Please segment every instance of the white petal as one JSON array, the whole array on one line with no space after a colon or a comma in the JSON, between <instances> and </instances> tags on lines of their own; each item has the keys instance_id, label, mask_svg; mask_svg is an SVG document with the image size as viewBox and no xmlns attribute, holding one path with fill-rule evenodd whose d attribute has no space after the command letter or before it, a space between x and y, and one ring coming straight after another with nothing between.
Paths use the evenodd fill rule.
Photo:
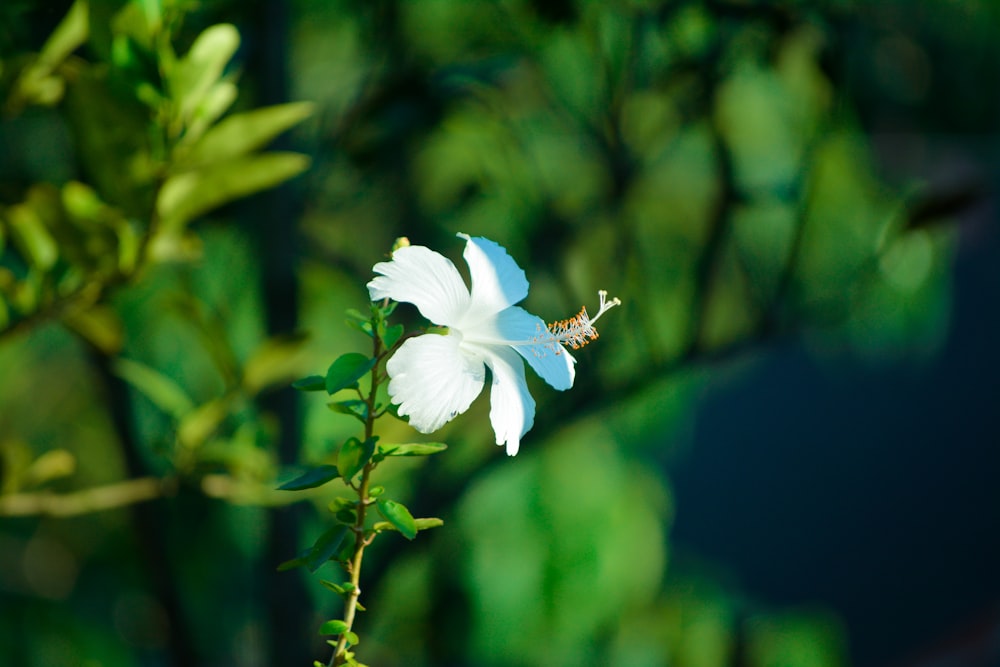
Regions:
<instances>
[{"instance_id":1,"label":"white petal","mask_svg":"<svg viewBox=\"0 0 1000 667\"><path fill-rule=\"evenodd\" d=\"M533 425L535 410L535 402L527 389L522 360L508 348L493 348L485 353L485 359L492 372L491 403L490 419L496 436L496 445L506 444L506 453L511 456L517 454L521 438Z\"/></svg>"},{"instance_id":2,"label":"white petal","mask_svg":"<svg viewBox=\"0 0 1000 667\"><path fill-rule=\"evenodd\" d=\"M391 261L378 263L372 268L378 275L367 284L372 301L389 298L395 301L412 303L418 308L422 315L435 324L448 326L457 322L469 307L469 292L460 274L452 262L443 256L423 246L410 246L397 249L393 254Z\"/></svg>"},{"instance_id":3,"label":"white petal","mask_svg":"<svg viewBox=\"0 0 1000 667\"><path fill-rule=\"evenodd\" d=\"M521 308L515 306L501 312L495 317L494 326L503 340L518 342L513 347L542 379L557 390L565 390L572 387L575 377L575 359L565 348L550 336L544 321Z\"/></svg>"},{"instance_id":4,"label":"white petal","mask_svg":"<svg viewBox=\"0 0 1000 667\"><path fill-rule=\"evenodd\" d=\"M472 300L472 308L478 317L498 312L522 300L527 296L529 284L524 272L499 244L482 237L471 237L461 233L457 236L468 240L463 255L470 268Z\"/></svg>"},{"instance_id":5,"label":"white petal","mask_svg":"<svg viewBox=\"0 0 1000 667\"><path fill-rule=\"evenodd\" d=\"M409 424L421 432L429 433L438 429L457 415L465 411L482 390L485 379L484 360L474 358L459 349L460 338L455 335L426 334L406 341L387 362L387 370L390 377L388 392L393 402L399 406L398 414L409 416Z\"/></svg>"}]
</instances>

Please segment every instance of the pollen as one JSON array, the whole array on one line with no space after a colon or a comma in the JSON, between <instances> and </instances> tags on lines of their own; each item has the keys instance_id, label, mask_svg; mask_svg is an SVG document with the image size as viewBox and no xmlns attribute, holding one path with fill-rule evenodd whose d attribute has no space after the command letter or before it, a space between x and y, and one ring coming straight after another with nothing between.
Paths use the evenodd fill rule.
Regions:
<instances>
[{"instance_id":1,"label":"pollen","mask_svg":"<svg viewBox=\"0 0 1000 667\"><path fill-rule=\"evenodd\" d=\"M603 314L612 308L621 304L621 300L616 297L607 301L607 292L602 290L598 292L600 300L598 313L591 318L584 306L577 315L568 319L557 321L547 325L548 331L553 341L566 345L575 350L600 337L594 325Z\"/></svg>"}]
</instances>

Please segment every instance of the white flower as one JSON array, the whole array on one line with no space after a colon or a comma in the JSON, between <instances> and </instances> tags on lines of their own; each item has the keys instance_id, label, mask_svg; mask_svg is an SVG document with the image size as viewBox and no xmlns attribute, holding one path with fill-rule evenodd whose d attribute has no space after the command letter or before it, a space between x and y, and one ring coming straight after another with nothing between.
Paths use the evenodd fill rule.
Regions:
<instances>
[{"instance_id":1,"label":"white flower","mask_svg":"<svg viewBox=\"0 0 1000 667\"><path fill-rule=\"evenodd\" d=\"M427 334L406 340L387 363L389 396L412 426L423 433L431 433L467 409L483 389L488 366L492 379L490 418L498 445L505 444L508 455L517 454L521 437L533 426L535 403L526 386L522 356L541 378L560 391L573 386L575 360L563 346L563 342L575 349L598 336L592 325L604 311L620 303L617 298L609 302L602 291L600 312L592 320L584 310L574 318L547 327L541 319L514 305L528 295L528 282L524 273L502 247L486 238L458 234L467 241L464 256L470 270L471 293L452 261L423 246L405 246L394 251L391 261L376 264L373 270L377 275L367 286L372 300L388 299L414 304L431 323L448 328L445 335Z\"/></svg>"}]
</instances>

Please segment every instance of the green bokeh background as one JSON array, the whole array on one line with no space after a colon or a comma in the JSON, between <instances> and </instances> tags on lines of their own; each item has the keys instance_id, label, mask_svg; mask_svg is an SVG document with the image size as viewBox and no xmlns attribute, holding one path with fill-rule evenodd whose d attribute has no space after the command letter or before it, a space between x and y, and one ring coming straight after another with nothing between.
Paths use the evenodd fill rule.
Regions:
<instances>
[{"instance_id":1,"label":"green bokeh background","mask_svg":"<svg viewBox=\"0 0 1000 667\"><path fill-rule=\"evenodd\" d=\"M526 307L548 321L570 317L605 288L624 303L602 321L600 340L579 351L576 387L563 394L530 377L539 413L514 460L493 445L485 398L433 437L452 446L444 455L385 467L379 480L419 516L441 516L446 524L411 543L392 535L379 539L365 565L359 658L372 665L557 665L821 667L903 660L950 632L944 622L923 635L853 643L850 611L821 598L790 602L744 585L738 562L709 558L671 538L681 512L671 477L693 453L700 405L753 376L767 350L790 350L834 376L847 364L919 373L941 359L948 344L962 247L990 242L996 179L1000 10L991 2L851 2L410 0L255 2L91 1L89 38L55 73L65 88L16 105L17 81L71 4L6 0L0 10L0 238L4 323L0 331L0 494L73 492L140 476L170 480L157 501L70 517L0 516L0 663L25 666L304 665L330 654L314 629L339 613L339 600L306 573L274 570L322 532L333 487L295 503L272 490L303 464L322 463L355 428L312 394L296 396L286 385L367 342L343 323L346 309L365 309L371 268L401 235L460 261L462 231L504 244L532 282ZM173 15L169 39L182 54L208 26L230 22L242 38L222 76L239 84L236 112L295 100L315 103L310 115L271 146L308 155L310 167L289 181L298 163L260 166L261 192L202 211L164 245L164 255L127 280L110 279L102 263L125 243L102 227L71 234L52 222L52 246L25 241L22 201L53 202L70 182L83 182L115 212L100 215L144 229L156 179L131 187L146 164L130 156L172 121L144 111L141 86L157 82L157 63L122 55L114 38L128 29L113 17L128 5L133 16ZM42 299L33 304L21 284L70 286L75 270L106 287L84 323ZM384 441L413 441L414 431L398 421L384 426ZM764 387L751 384L747 399L781 416ZM152 369L172 387L156 393L134 369ZM867 452L853 448L849 467L865 467ZM403 306L397 319L418 324L416 312ZM742 501L713 486L723 505ZM905 453L890 437L873 445ZM120 83L98 95L101 76ZM716 543L733 527L718 523Z\"/></svg>"}]
</instances>

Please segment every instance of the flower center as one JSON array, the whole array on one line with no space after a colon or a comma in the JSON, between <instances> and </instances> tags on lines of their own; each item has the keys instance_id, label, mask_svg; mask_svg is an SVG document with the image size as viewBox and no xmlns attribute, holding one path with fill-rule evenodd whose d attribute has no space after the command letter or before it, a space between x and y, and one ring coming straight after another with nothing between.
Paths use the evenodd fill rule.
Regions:
<instances>
[{"instance_id":1,"label":"flower center","mask_svg":"<svg viewBox=\"0 0 1000 667\"><path fill-rule=\"evenodd\" d=\"M549 335L540 337L539 342L548 344L555 343L565 344L575 350L600 337L594 325L603 314L612 308L622 303L617 297L607 301L607 291L599 290L599 296L600 301L598 313L592 319L584 306L577 315L569 319L554 322L547 325Z\"/></svg>"}]
</instances>

